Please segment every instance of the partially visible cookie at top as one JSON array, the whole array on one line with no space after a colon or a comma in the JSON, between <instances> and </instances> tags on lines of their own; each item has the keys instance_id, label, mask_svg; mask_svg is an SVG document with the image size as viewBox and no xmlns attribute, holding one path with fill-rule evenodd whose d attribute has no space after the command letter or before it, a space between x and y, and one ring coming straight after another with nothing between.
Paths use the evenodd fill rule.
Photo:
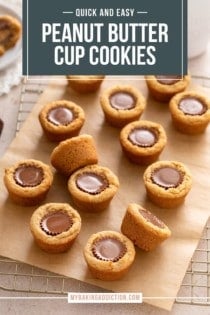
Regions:
<instances>
[{"instance_id":1,"label":"partially visible cookie at top","mask_svg":"<svg viewBox=\"0 0 210 315\"><path fill-rule=\"evenodd\" d=\"M190 83L191 77L190 75L183 75L185 76L177 75L149 75L145 76L146 83L151 95L158 101L164 102L168 102L175 94L182 92L188 87Z\"/></svg>"},{"instance_id":2,"label":"partially visible cookie at top","mask_svg":"<svg viewBox=\"0 0 210 315\"><path fill-rule=\"evenodd\" d=\"M66 77L68 82L67 84L67 88L71 87L71 88L77 92L84 94L94 92L99 88L103 81L105 77L104 75L67 75Z\"/></svg>"},{"instance_id":3,"label":"partially visible cookie at top","mask_svg":"<svg viewBox=\"0 0 210 315\"><path fill-rule=\"evenodd\" d=\"M4 15L0 16L0 56L1 56L9 49L15 46L21 35L21 33L22 27L20 22L15 18L9 15Z\"/></svg>"}]
</instances>

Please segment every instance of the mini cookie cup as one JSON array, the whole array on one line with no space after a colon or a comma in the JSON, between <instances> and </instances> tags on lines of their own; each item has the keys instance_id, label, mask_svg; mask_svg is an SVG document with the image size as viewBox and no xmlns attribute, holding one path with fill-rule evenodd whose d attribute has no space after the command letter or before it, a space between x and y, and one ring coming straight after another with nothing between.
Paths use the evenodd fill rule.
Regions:
<instances>
[{"instance_id":1,"label":"mini cookie cup","mask_svg":"<svg viewBox=\"0 0 210 315\"><path fill-rule=\"evenodd\" d=\"M84 249L84 257L90 271L94 277L102 280L109 281L117 280L123 277L127 273L134 261L135 257L135 249L133 244L127 237L122 234L118 232L112 231L103 231L92 235L89 238ZM117 261L103 260L99 259L94 255L93 250L93 245L97 242L106 239L115 239L121 243L125 247L125 251L121 257Z\"/></svg>"},{"instance_id":2,"label":"mini cookie cup","mask_svg":"<svg viewBox=\"0 0 210 315\"><path fill-rule=\"evenodd\" d=\"M45 105L39 114L39 120L42 127L47 137L50 141L55 141L59 142L78 135L85 121L85 115L83 110L81 107L74 103L66 100L59 100L47 104ZM48 119L49 112L52 110L58 109L61 108L66 108L66 109L71 111L73 116L73 117L72 121L67 124L55 124Z\"/></svg>"},{"instance_id":3,"label":"mini cookie cup","mask_svg":"<svg viewBox=\"0 0 210 315\"><path fill-rule=\"evenodd\" d=\"M108 168L96 165L91 165L80 169L71 175L68 182L68 189L75 205L80 209L84 211L97 212L101 211L107 208L117 191L119 187L119 181L116 175ZM97 193L89 193L80 189L77 184L77 178L83 174L95 174L105 182L106 186L102 190Z\"/></svg>"},{"instance_id":4,"label":"mini cookie cup","mask_svg":"<svg viewBox=\"0 0 210 315\"><path fill-rule=\"evenodd\" d=\"M160 124L149 121L142 120L136 121L131 123L127 125L121 130L120 135L120 143L123 151L129 160L134 163L142 165L147 165L152 163L157 160L159 156L163 150L167 142L167 137L164 128ZM141 130L145 130L150 132L154 135L155 141L151 146L141 146L133 143L129 138L131 132L138 129Z\"/></svg>"},{"instance_id":5,"label":"mini cookie cup","mask_svg":"<svg viewBox=\"0 0 210 315\"><path fill-rule=\"evenodd\" d=\"M24 206L33 206L41 203L45 198L52 184L53 180L53 174L50 167L42 162L37 160L31 159L23 160L18 162L14 165L10 167L5 169L4 182L10 196L13 201L18 204ZM18 168L27 166L36 168L42 172L42 180L37 185L33 186L21 186L15 179L15 173Z\"/></svg>"},{"instance_id":6,"label":"mini cookie cup","mask_svg":"<svg viewBox=\"0 0 210 315\"><path fill-rule=\"evenodd\" d=\"M177 130L185 134L195 135L198 134L203 133L207 127L210 121L210 101L207 97L200 93L196 91L185 91L187 92L180 93L174 96L171 100L169 104L169 107L173 124ZM201 103L205 108L204 112L200 114L194 115L185 114L179 107L180 102L185 99L188 99L186 98L190 98L195 100Z\"/></svg>"},{"instance_id":7,"label":"mini cookie cup","mask_svg":"<svg viewBox=\"0 0 210 315\"><path fill-rule=\"evenodd\" d=\"M191 75L184 75L182 79L181 79L177 82L173 84L165 84L159 83L155 75L149 75L145 76L146 83L151 94L157 101L168 102L174 95L183 91L187 88L189 84L191 79Z\"/></svg>"},{"instance_id":8,"label":"mini cookie cup","mask_svg":"<svg viewBox=\"0 0 210 315\"><path fill-rule=\"evenodd\" d=\"M43 205L36 209L33 214L30 221L30 229L35 241L40 248L45 251L49 253L59 253L67 251L69 249L79 233L81 228L81 218L78 212L74 209L68 204L64 203L50 203ZM45 231L41 226L41 222L47 215L52 214L59 213L60 211L70 218L71 222L71 226L67 230L62 232L55 235L51 235Z\"/></svg>"},{"instance_id":9,"label":"mini cookie cup","mask_svg":"<svg viewBox=\"0 0 210 315\"><path fill-rule=\"evenodd\" d=\"M118 85L111 87L103 92L100 97L100 103L106 119L108 123L115 127L121 128L122 127L131 122L139 119L144 110L146 106L146 101L143 95L135 88L129 85ZM134 100L135 103L133 108L127 109L116 109L111 106L110 101L110 97L117 93L126 93L132 96Z\"/></svg>"},{"instance_id":10,"label":"mini cookie cup","mask_svg":"<svg viewBox=\"0 0 210 315\"><path fill-rule=\"evenodd\" d=\"M68 177L74 172L78 169L88 165L97 164L98 160L98 157L94 140L92 136L85 134L83 134L61 142L55 147L51 154L51 163L55 168L58 171L62 174Z\"/></svg>"},{"instance_id":11,"label":"mini cookie cup","mask_svg":"<svg viewBox=\"0 0 210 315\"><path fill-rule=\"evenodd\" d=\"M145 171L143 177L144 183L148 197L153 203L162 208L173 208L178 206L183 203L192 186L192 178L190 172L186 166L182 163L175 161L159 161L150 165ZM171 187L165 188L154 182L153 177L154 172L163 168L170 168L175 170L181 176L181 180L176 187ZM166 179L170 182L170 178Z\"/></svg>"}]
</instances>

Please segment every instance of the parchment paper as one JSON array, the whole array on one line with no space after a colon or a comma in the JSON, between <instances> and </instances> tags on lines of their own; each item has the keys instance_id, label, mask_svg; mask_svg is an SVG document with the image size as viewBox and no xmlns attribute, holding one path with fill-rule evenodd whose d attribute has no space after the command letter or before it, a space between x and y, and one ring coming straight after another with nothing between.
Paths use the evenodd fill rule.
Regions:
<instances>
[{"instance_id":1,"label":"parchment paper","mask_svg":"<svg viewBox=\"0 0 210 315\"><path fill-rule=\"evenodd\" d=\"M65 79L53 83L46 89L19 133L0 162L0 183L1 187L0 204L0 255L12 258L57 273L64 275L111 290L118 292L129 291L143 292L144 301L158 307L170 310L181 284L190 260L197 245L210 212L209 208L210 198L209 190L210 184L209 174L210 168L209 158L210 154L210 128L204 134L197 136L187 136L176 131L172 125L168 105L159 103L150 98L144 81L137 77L107 77L98 92L88 95L80 95L73 91L66 93L66 83ZM51 255L44 252L35 245L29 229L30 218L36 207L25 208L18 206L11 202L2 180L5 168L22 159L29 158L38 159L50 164L50 154L55 145L49 142L44 135L38 121L37 116L44 103L51 101L66 98L76 102L84 108L86 115L86 121L81 133L90 133L95 139L101 165L109 167L119 178L121 186L118 192L108 209L101 213L95 214L80 213L82 218L82 231L68 253ZM159 122L164 126L168 137L168 143L160 158L162 160L177 160L183 162L190 168L193 178L193 187L184 204L176 209L160 209L147 200L142 178L145 167L138 166L130 163L122 154L119 142L119 129L109 126L104 120L104 116L99 104L99 96L102 90L117 83L130 84L140 89L148 100L147 108L141 118ZM88 238L91 234L103 230L113 230L120 231L121 222L129 202L136 202L146 207L160 217L172 229L172 237L166 241L154 251L147 253L138 249L134 264L128 274L119 281L109 282L95 280L88 271L82 252ZM60 175L55 172L55 180L45 202L67 202L72 203L66 187L66 180ZM210 91L204 91L210 95Z\"/></svg>"}]
</instances>

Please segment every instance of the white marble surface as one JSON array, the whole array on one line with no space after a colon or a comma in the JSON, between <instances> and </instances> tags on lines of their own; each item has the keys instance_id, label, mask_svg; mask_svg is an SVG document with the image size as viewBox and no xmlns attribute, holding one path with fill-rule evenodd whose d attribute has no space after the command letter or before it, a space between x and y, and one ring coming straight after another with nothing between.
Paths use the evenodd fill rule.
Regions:
<instances>
[{"instance_id":1,"label":"white marble surface","mask_svg":"<svg viewBox=\"0 0 210 315\"><path fill-rule=\"evenodd\" d=\"M197 57L190 59L188 65L189 70L192 75L202 76L205 77L209 77L210 79L210 40L209 43L207 47L207 50L201 55ZM210 39L210 34L209 37Z\"/></svg>"},{"instance_id":2,"label":"white marble surface","mask_svg":"<svg viewBox=\"0 0 210 315\"><path fill-rule=\"evenodd\" d=\"M188 56L191 57L196 56L203 52L206 48L207 42L209 40L210 26L209 11L210 13L210 1L208 0L199 0L201 1L193 0L189 0L188 3Z\"/></svg>"},{"instance_id":3,"label":"white marble surface","mask_svg":"<svg viewBox=\"0 0 210 315\"><path fill-rule=\"evenodd\" d=\"M24 299L14 300L10 299L8 300L0 300L0 310L1 314L16 315L38 315L36 314L42 315L46 314L55 315L60 315L58 314L67 315L65 314L74 315L78 314L95 315L106 315L108 314L117 315L121 314L126 315L140 315L138 314L147 315L185 315L189 314L194 315L209 315L209 308L207 307L196 306L175 304L171 312L163 311L159 309L146 305L138 305L106 304L93 304L87 305L83 304L79 305L74 304L68 304L66 300L62 299L35 300L31 299Z\"/></svg>"}]
</instances>

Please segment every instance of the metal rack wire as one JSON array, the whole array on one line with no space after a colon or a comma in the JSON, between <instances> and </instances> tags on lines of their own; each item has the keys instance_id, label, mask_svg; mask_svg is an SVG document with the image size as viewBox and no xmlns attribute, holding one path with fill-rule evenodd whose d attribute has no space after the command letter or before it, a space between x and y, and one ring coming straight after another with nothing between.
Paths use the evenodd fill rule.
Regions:
<instances>
[{"instance_id":1,"label":"metal rack wire","mask_svg":"<svg viewBox=\"0 0 210 315\"><path fill-rule=\"evenodd\" d=\"M71 289L73 280L74 283L74 290L80 292L84 292L85 289L80 281L72 279L39 269L4 257L0 257L0 289L6 292L10 291L29 293L34 293L56 295L66 295ZM200 305L210 305L210 218L203 232L203 235L190 263L177 297L176 299L176 303ZM47 81L42 80L38 83L29 80L22 83L21 91L19 112L17 122L17 132L18 132L22 124L36 102L37 99L46 87ZM193 78L195 83L205 87L210 87L210 78L195 76Z\"/></svg>"}]
</instances>

